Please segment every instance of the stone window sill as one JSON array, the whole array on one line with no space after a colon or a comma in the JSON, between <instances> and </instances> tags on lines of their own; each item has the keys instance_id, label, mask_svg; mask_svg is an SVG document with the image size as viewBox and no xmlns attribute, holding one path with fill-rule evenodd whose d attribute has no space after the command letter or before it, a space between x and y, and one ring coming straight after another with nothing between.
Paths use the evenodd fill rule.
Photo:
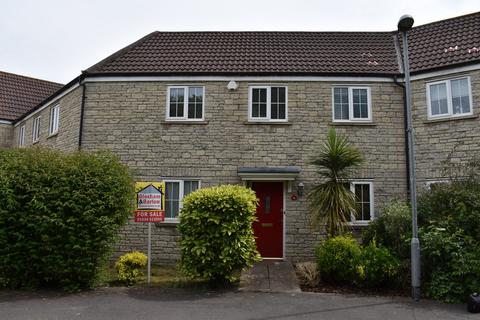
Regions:
<instances>
[{"instance_id":1,"label":"stone window sill","mask_svg":"<svg viewBox=\"0 0 480 320\"><path fill-rule=\"evenodd\" d=\"M369 127L373 127L377 126L377 124L372 122L357 122L351 121L353 122L330 122L329 125L334 126L360 126Z\"/></svg>"},{"instance_id":2,"label":"stone window sill","mask_svg":"<svg viewBox=\"0 0 480 320\"><path fill-rule=\"evenodd\" d=\"M208 121L189 121L187 120L183 121L175 120L165 120L160 122L162 123L160 124L167 125L207 125L208 123Z\"/></svg>"},{"instance_id":3,"label":"stone window sill","mask_svg":"<svg viewBox=\"0 0 480 320\"><path fill-rule=\"evenodd\" d=\"M156 223L155 224L156 227L177 227L177 225L181 222L178 219L176 220L167 221Z\"/></svg>"},{"instance_id":4,"label":"stone window sill","mask_svg":"<svg viewBox=\"0 0 480 320\"><path fill-rule=\"evenodd\" d=\"M51 134L46 138L48 139L54 137L58 135L58 131L56 132Z\"/></svg>"},{"instance_id":5,"label":"stone window sill","mask_svg":"<svg viewBox=\"0 0 480 320\"><path fill-rule=\"evenodd\" d=\"M479 116L477 115L466 115L468 116L463 116L449 117L434 119L436 118L430 119L429 119L423 122L425 124L429 124L441 122L454 121L460 120L475 119L479 118Z\"/></svg>"},{"instance_id":6,"label":"stone window sill","mask_svg":"<svg viewBox=\"0 0 480 320\"><path fill-rule=\"evenodd\" d=\"M287 125L292 125L292 123L287 121L282 122L278 121L246 121L245 120L244 125L284 125L289 126Z\"/></svg>"}]
</instances>

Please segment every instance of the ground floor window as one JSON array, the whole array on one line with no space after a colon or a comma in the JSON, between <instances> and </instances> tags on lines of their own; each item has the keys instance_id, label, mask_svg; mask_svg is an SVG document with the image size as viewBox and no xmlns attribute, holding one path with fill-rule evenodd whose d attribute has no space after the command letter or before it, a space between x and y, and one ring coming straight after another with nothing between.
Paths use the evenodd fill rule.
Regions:
<instances>
[{"instance_id":1,"label":"ground floor window","mask_svg":"<svg viewBox=\"0 0 480 320\"><path fill-rule=\"evenodd\" d=\"M370 221L374 218L373 183L370 181L352 181L350 184L350 189L355 195L357 203L357 210L356 214L352 214L351 219L351 223L366 223Z\"/></svg>"},{"instance_id":2,"label":"ground floor window","mask_svg":"<svg viewBox=\"0 0 480 320\"><path fill-rule=\"evenodd\" d=\"M190 193L200 188L200 180L166 180L165 183L166 192L165 197L165 220L168 221L177 220L179 216L181 209L183 205L183 198Z\"/></svg>"}]
</instances>

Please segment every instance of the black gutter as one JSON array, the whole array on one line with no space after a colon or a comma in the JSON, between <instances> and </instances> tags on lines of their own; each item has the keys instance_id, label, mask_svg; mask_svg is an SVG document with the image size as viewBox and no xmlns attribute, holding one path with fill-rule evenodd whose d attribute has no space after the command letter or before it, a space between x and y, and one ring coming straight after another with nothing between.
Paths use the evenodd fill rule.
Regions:
<instances>
[{"instance_id":1,"label":"black gutter","mask_svg":"<svg viewBox=\"0 0 480 320\"><path fill-rule=\"evenodd\" d=\"M407 189L408 193L411 189L410 180L410 168L408 159L409 159L408 139L407 124L407 118L406 114L407 112L406 107L407 109L406 98L406 89L404 85L398 82L398 78L399 77L395 76L393 78L394 82L397 86L401 87L403 92L404 116L404 125L405 135L404 137L405 141L404 148L405 146L406 163Z\"/></svg>"},{"instance_id":2,"label":"black gutter","mask_svg":"<svg viewBox=\"0 0 480 320\"><path fill-rule=\"evenodd\" d=\"M81 105L80 110L80 118L79 131L78 150L81 150L83 134L84 111L85 105L86 85L84 82L82 83L83 78L83 74L82 72L82 76L79 77L79 86L82 87Z\"/></svg>"}]
</instances>

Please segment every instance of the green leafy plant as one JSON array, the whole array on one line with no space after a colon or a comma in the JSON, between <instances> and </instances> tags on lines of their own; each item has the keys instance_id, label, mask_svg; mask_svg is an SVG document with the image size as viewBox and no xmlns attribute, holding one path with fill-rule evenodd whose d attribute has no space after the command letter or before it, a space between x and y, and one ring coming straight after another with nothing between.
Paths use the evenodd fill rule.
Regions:
<instances>
[{"instance_id":1,"label":"green leafy plant","mask_svg":"<svg viewBox=\"0 0 480 320\"><path fill-rule=\"evenodd\" d=\"M313 187L308 195L309 207L312 217L313 226L320 228L326 225L328 237L332 237L344 231L351 214L357 211L356 197L350 190L346 184L350 178L352 171L363 163L364 159L358 149L351 145L345 136L337 134L334 129L330 129L326 141L321 148L320 152L312 162L317 168L317 172L325 181Z\"/></svg>"},{"instance_id":2,"label":"green leafy plant","mask_svg":"<svg viewBox=\"0 0 480 320\"><path fill-rule=\"evenodd\" d=\"M411 208L405 203L396 200L389 203L382 208L378 217L371 221L367 229L362 234L363 243L369 244L370 243L375 242L388 249L396 256L401 259L410 259L411 222Z\"/></svg>"},{"instance_id":3,"label":"green leafy plant","mask_svg":"<svg viewBox=\"0 0 480 320\"><path fill-rule=\"evenodd\" d=\"M419 232L422 252L422 278L426 294L431 298L446 302L464 302L470 293L480 291L480 180L477 174L462 178L457 178L446 184L441 184L424 192L419 199L419 218L421 227Z\"/></svg>"},{"instance_id":4,"label":"green leafy plant","mask_svg":"<svg viewBox=\"0 0 480 320\"><path fill-rule=\"evenodd\" d=\"M360 286L371 287L382 287L390 285L395 282L400 268L400 263L397 258L393 256L387 248L377 246L376 242L372 241L366 246L362 247L360 261L359 265L357 267L358 283Z\"/></svg>"},{"instance_id":5,"label":"green leafy plant","mask_svg":"<svg viewBox=\"0 0 480 320\"><path fill-rule=\"evenodd\" d=\"M129 285L136 283L145 275L144 270L147 264L148 260L147 256L140 252L136 251L134 252L128 253L120 257L115 264L119 280Z\"/></svg>"},{"instance_id":6,"label":"green leafy plant","mask_svg":"<svg viewBox=\"0 0 480 320\"><path fill-rule=\"evenodd\" d=\"M357 270L361 256L361 249L357 241L350 236L337 236L324 240L316 249L316 259L321 278L323 281L343 284L351 284L355 282Z\"/></svg>"},{"instance_id":7,"label":"green leafy plant","mask_svg":"<svg viewBox=\"0 0 480 320\"><path fill-rule=\"evenodd\" d=\"M181 266L184 273L191 277L196 277L217 282L232 282L236 280L236 272L244 268L252 266L254 262L260 259L256 247L252 224L255 219L257 201L254 191L241 186L231 185L224 185L215 187L199 189L185 197L179 227L182 236L180 244L182 253Z\"/></svg>"},{"instance_id":8,"label":"green leafy plant","mask_svg":"<svg viewBox=\"0 0 480 320\"><path fill-rule=\"evenodd\" d=\"M128 168L120 162L118 158L107 152L90 153L80 152L66 154L48 149L32 148L0 150L0 278L10 288L29 287L37 287L41 285L59 286L70 292L91 286L115 239L118 231L126 222L131 213L134 193L132 177Z\"/></svg>"}]
</instances>

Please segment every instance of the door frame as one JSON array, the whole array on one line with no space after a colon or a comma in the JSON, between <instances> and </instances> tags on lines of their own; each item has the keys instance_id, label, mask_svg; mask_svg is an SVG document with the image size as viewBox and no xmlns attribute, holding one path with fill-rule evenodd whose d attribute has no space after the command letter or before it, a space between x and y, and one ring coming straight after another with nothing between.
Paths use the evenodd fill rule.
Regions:
<instances>
[{"instance_id":1,"label":"door frame","mask_svg":"<svg viewBox=\"0 0 480 320\"><path fill-rule=\"evenodd\" d=\"M249 180L244 180L244 185L249 188L251 188L251 183L254 182L281 182L282 184L283 198L282 196L283 205L282 203L283 209L283 217L282 222L283 220L282 231L282 257L268 258L266 258L262 257L262 260L280 260L285 261L286 259L286 215L287 217L286 210L286 197L287 191L288 181L282 180L268 179L270 180L262 179L247 179Z\"/></svg>"}]
</instances>

